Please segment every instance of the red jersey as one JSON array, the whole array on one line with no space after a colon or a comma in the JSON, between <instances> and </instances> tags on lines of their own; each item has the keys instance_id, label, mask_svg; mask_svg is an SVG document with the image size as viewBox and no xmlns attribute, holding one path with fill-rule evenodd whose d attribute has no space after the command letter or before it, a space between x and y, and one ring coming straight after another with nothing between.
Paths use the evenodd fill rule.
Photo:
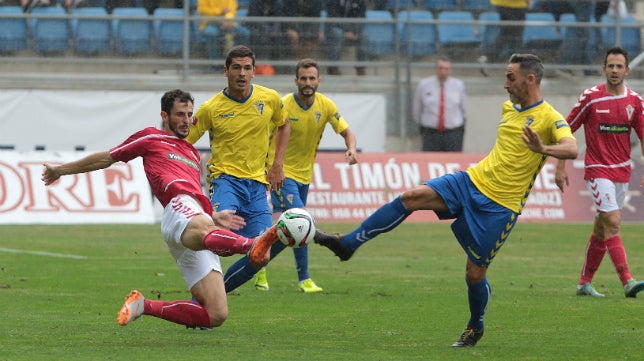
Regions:
<instances>
[{"instance_id":1,"label":"red jersey","mask_svg":"<svg viewBox=\"0 0 644 361\"><path fill-rule=\"evenodd\" d=\"M109 151L112 158L118 161L127 162L137 157L142 157L145 172L154 195L164 207L176 196L182 194L189 195L200 201L206 213L212 214L212 207L210 201L203 193L201 186L200 155L193 145L185 140L169 134L162 130L153 127L149 127L135 133L118 146L114 147Z\"/></svg>"},{"instance_id":2,"label":"red jersey","mask_svg":"<svg viewBox=\"0 0 644 361\"><path fill-rule=\"evenodd\" d=\"M643 135L643 109L642 100L639 94L625 87L624 94L614 95L607 92L605 83L591 88L584 90L568 116L567 120L573 132L583 125L586 141L585 166L584 179L604 178L615 182L628 183L631 177L631 155L630 133L633 128L640 140Z\"/></svg>"}]
</instances>

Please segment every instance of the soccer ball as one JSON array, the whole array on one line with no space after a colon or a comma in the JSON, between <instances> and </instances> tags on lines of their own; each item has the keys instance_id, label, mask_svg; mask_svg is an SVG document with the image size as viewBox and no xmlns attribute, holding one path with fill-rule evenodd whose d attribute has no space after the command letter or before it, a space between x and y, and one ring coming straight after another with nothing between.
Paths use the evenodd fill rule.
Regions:
<instances>
[{"instance_id":1,"label":"soccer ball","mask_svg":"<svg viewBox=\"0 0 644 361\"><path fill-rule=\"evenodd\" d=\"M316 229L312 216L305 210L300 208L293 208L288 210L287 210L280 215L277 222L277 235L281 242L287 246L297 248L302 247L313 241L313 239Z\"/></svg>"}]
</instances>

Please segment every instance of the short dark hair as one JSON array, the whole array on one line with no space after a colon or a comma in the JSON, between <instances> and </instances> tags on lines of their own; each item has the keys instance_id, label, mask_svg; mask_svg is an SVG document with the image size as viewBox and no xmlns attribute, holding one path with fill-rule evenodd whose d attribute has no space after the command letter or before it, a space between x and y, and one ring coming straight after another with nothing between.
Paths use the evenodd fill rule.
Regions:
<instances>
[{"instance_id":1,"label":"short dark hair","mask_svg":"<svg viewBox=\"0 0 644 361\"><path fill-rule=\"evenodd\" d=\"M296 66L296 74L295 72L296 78L299 76L299 69L303 68L307 68L314 67L318 72L319 74L319 70L317 62L313 59L309 58L306 58L299 60Z\"/></svg>"},{"instance_id":2,"label":"short dark hair","mask_svg":"<svg viewBox=\"0 0 644 361\"><path fill-rule=\"evenodd\" d=\"M541 59L537 56L533 54L520 54L516 53L511 55L508 63L513 64L518 63L522 74L525 75L532 73L536 76L537 84L540 84L544 74L544 68Z\"/></svg>"},{"instance_id":3,"label":"short dark hair","mask_svg":"<svg viewBox=\"0 0 644 361\"><path fill-rule=\"evenodd\" d=\"M190 103L194 104L194 99L189 92L186 92L180 89L176 89L165 92L161 99L161 110L169 115L176 100L177 101L183 103Z\"/></svg>"},{"instance_id":4,"label":"short dark hair","mask_svg":"<svg viewBox=\"0 0 644 361\"><path fill-rule=\"evenodd\" d=\"M242 45L238 45L231 48L228 53L226 59L225 63L225 67L228 68L231 64L233 58L248 57L252 58L252 65L255 66L255 54L252 49L246 46Z\"/></svg>"},{"instance_id":5,"label":"short dark hair","mask_svg":"<svg viewBox=\"0 0 644 361\"><path fill-rule=\"evenodd\" d=\"M609 55L616 55L621 54L623 55L625 59L625 64L627 68L629 64L629 61L628 52L623 48L619 46L613 46L606 51L606 54L604 60L604 65L605 67L607 63L607 59Z\"/></svg>"}]
</instances>

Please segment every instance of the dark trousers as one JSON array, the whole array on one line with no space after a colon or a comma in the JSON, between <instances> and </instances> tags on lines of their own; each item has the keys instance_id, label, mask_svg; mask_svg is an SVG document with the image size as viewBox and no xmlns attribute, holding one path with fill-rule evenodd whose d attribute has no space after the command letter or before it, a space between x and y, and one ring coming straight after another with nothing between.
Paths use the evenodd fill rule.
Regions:
<instances>
[{"instance_id":1,"label":"dark trousers","mask_svg":"<svg viewBox=\"0 0 644 361\"><path fill-rule=\"evenodd\" d=\"M437 129L431 128L421 127L420 131L422 139L422 150L430 152L461 152L462 148L464 133L464 126L451 129L447 129L441 133Z\"/></svg>"},{"instance_id":2,"label":"dark trousers","mask_svg":"<svg viewBox=\"0 0 644 361\"><path fill-rule=\"evenodd\" d=\"M514 26L508 25L500 26L499 34L493 46L487 50L486 56L490 62L504 62L512 53L520 53L523 48L523 41L524 25ZM496 7L498 13L501 21L526 21L527 8L516 8Z\"/></svg>"}]
</instances>

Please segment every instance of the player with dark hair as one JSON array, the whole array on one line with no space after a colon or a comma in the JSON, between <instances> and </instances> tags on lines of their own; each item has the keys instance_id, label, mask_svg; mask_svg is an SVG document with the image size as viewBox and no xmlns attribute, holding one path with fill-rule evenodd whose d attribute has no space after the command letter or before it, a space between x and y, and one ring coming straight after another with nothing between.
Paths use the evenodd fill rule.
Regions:
<instances>
[{"instance_id":1,"label":"player with dark hair","mask_svg":"<svg viewBox=\"0 0 644 361\"><path fill-rule=\"evenodd\" d=\"M470 318L463 333L452 347L472 347L482 338L484 330L484 318L491 292L491 288L486 276L489 265L507 239L523 208L536 178L549 156L572 159L577 156L577 144L564 117L542 98L540 86L544 71L541 61L537 56L530 54L513 54L506 68L504 86L510 98L503 105L496 143L490 153L477 164L463 171L428 180L421 186L404 192L391 202L382 206L353 231L343 235L316 234L316 242L330 249L343 261L348 260L360 246L380 234L392 230L401 223L413 212L419 210L433 210L440 219L455 219L450 227L467 256L466 273Z\"/></svg>"},{"instance_id":2,"label":"player with dark hair","mask_svg":"<svg viewBox=\"0 0 644 361\"><path fill-rule=\"evenodd\" d=\"M595 273L598 269L604 256L608 252L623 286L626 297L636 297L637 293L644 289L644 281L636 281L630 273L625 250L620 234L621 214L632 172L630 133L633 129L640 141L641 150L644 155L644 130L642 97L624 84L624 79L629 73L628 53L622 47L611 47L607 52L604 61L603 70L606 77L606 82L583 91L567 118L573 132L583 126L587 146L584 163L584 179L595 208L595 217L593 230L587 243L584 262L576 294L582 296L605 297L593 288L592 281ZM561 160L557 164L556 182L561 189L568 184L568 178L565 168L565 161ZM644 177L639 184L644 186Z\"/></svg>"},{"instance_id":3,"label":"player with dark hair","mask_svg":"<svg viewBox=\"0 0 644 361\"><path fill-rule=\"evenodd\" d=\"M138 157L142 157L144 169L153 193L164 208L161 224L161 230L169 250L181 270L182 275L196 302L183 300L171 302L145 299L139 291L132 290L118 314L118 323L123 326L145 314L187 326L208 328L221 326L228 316L227 299L219 256L229 256L233 254L248 254L251 263L257 270L268 263L270 246L277 240L274 230L254 239L249 239L222 228L216 224L229 228L240 228L245 222L230 211L213 212L210 201L202 192L200 181L200 156L196 149L184 139L188 134L192 120L194 99L189 93L177 89L165 93L161 100L162 130L152 127L148 127L133 134L122 143L109 150L92 154L79 160L59 165L44 164L42 179L45 185L50 185L64 175L83 173L106 168L119 161L127 162Z\"/></svg>"},{"instance_id":4,"label":"player with dark hair","mask_svg":"<svg viewBox=\"0 0 644 361\"><path fill-rule=\"evenodd\" d=\"M346 145L345 160L351 165L357 163L356 137L332 100L316 91L320 83L318 63L313 59L306 58L299 61L296 66L295 83L298 91L286 95L282 99L289 116L291 127L291 132L285 154L284 163L285 180L283 185L280 189L271 191L271 199L274 215L292 208L305 208L310 184L312 180L313 168L318 146L328 123L334 131L343 137ZM311 278L308 269L308 247L293 248L298 278L298 286L301 291L306 293L321 292L323 289L315 284ZM257 275L255 287L260 290L268 290L269 286L266 278L266 270L262 269Z\"/></svg>"},{"instance_id":5,"label":"player with dark hair","mask_svg":"<svg viewBox=\"0 0 644 361\"><path fill-rule=\"evenodd\" d=\"M227 78L227 87L201 105L197 111L186 140L194 144L207 132L209 133L211 156L208 165L211 202L216 210L233 210L246 221L246 225L237 232L245 237L254 237L268 229L273 233L271 212L267 200L267 187L273 190L281 188L284 182L283 159L290 132L290 126L279 93L275 90L251 83L255 69L255 54L250 48L241 45L234 47L228 52L225 63L224 74ZM253 277L257 271L247 257L243 257L228 268L224 278L227 293L232 291ZM271 126L276 128L275 136L276 150L273 164L267 171L266 166ZM278 241L273 247L271 257L275 256L285 247Z\"/></svg>"}]
</instances>

